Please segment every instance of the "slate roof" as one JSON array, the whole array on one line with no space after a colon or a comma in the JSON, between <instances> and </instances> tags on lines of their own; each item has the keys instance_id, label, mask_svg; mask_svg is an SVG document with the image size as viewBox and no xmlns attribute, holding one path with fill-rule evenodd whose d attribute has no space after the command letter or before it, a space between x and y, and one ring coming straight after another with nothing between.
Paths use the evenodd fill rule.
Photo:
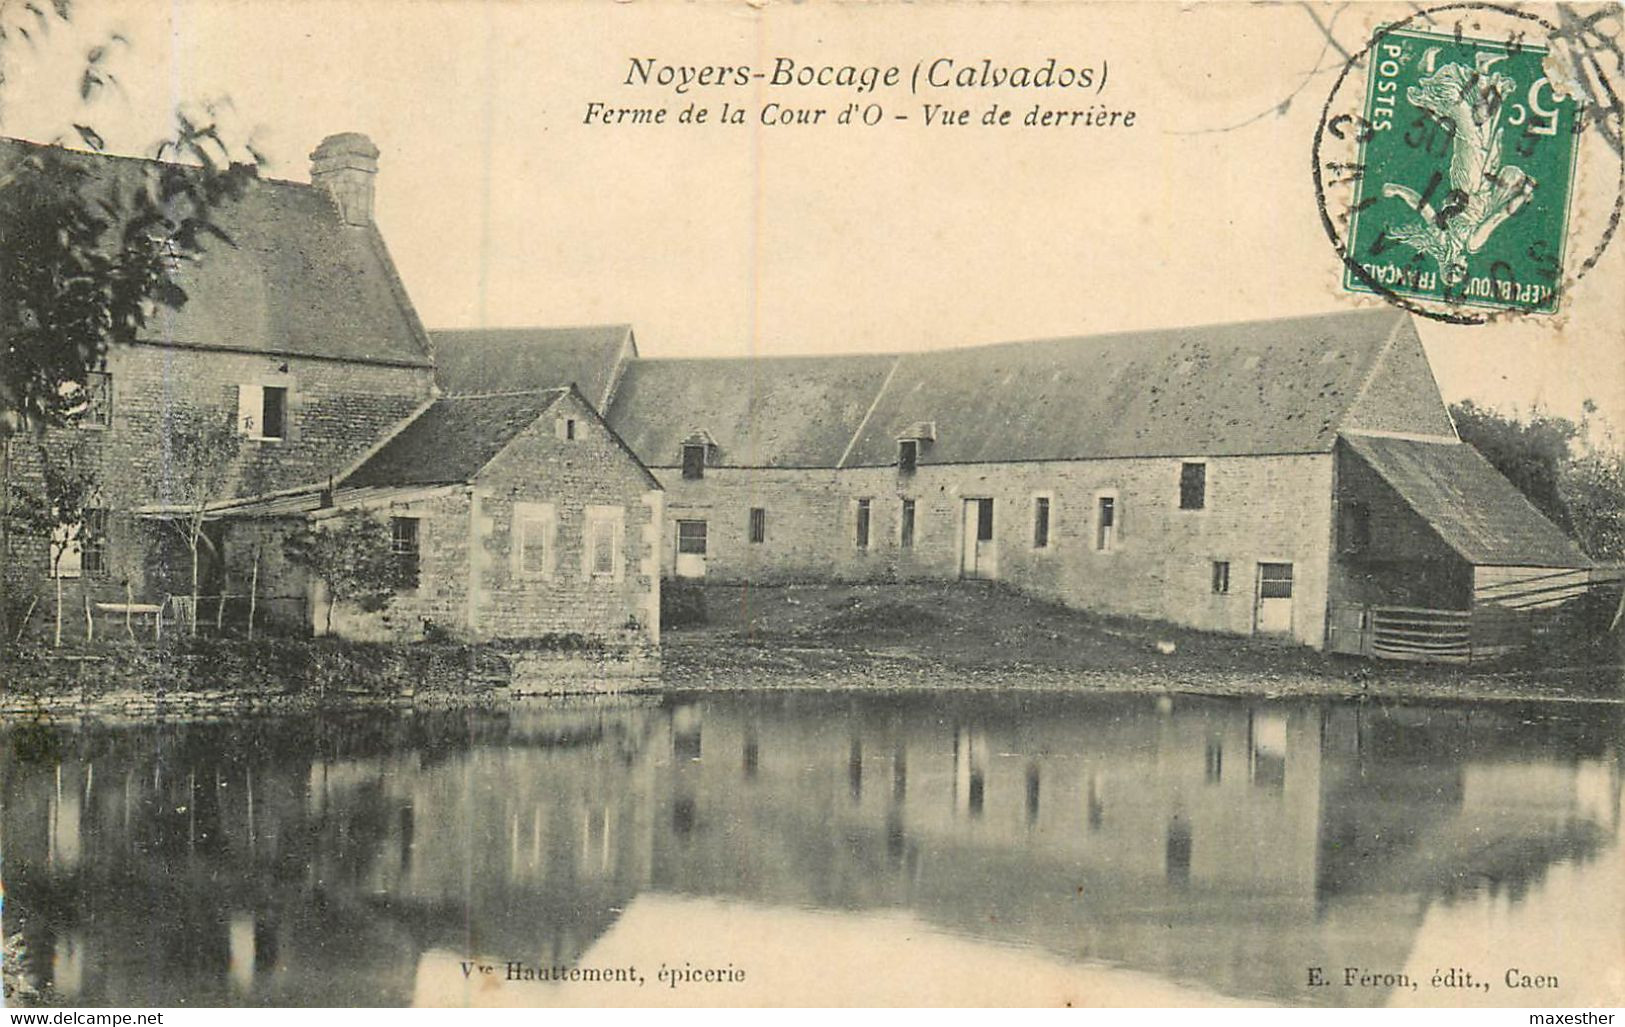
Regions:
<instances>
[{"instance_id":1,"label":"slate roof","mask_svg":"<svg viewBox=\"0 0 1625 1027\"><path fill-rule=\"evenodd\" d=\"M1134 332L905 354L850 453L846 466L889 465L897 459L897 436L913 422L935 421L938 440L920 449L921 464L1127 457L1329 452L1341 421L1406 315L1385 309L1255 322Z\"/></svg>"},{"instance_id":2,"label":"slate roof","mask_svg":"<svg viewBox=\"0 0 1625 1027\"><path fill-rule=\"evenodd\" d=\"M682 442L696 432L705 432L717 444L722 465L754 467L835 467L867 414L896 360L892 355L854 355L834 357L796 357L641 360L628 362L606 419L647 466L679 466Z\"/></svg>"},{"instance_id":3,"label":"slate roof","mask_svg":"<svg viewBox=\"0 0 1625 1027\"><path fill-rule=\"evenodd\" d=\"M421 485L470 481L520 433L570 390L564 388L532 392L442 397L432 403L338 483L347 487Z\"/></svg>"},{"instance_id":4,"label":"slate roof","mask_svg":"<svg viewBox=\"0 0 1625 1027\"><path fill-rule=\"evenodd\" d=\"M608 398L618 356L630 340L632 329L628 324L548 328L510 328L433 331L431 335L435 356L437 386L446 394L553 388L574 383L595 407L602 409Z\"/></svg>"},{"instance_id":5,"label":"slate roof","mask_svg":"<svg viewBox=\"0 0 1625 1027\"><path fill-rule=\"evenodd\" d=\"M215 220L236 245L206 239L204 260L181 267L175 279L188 295L188 301L178 312L161 307L143 335L144 341L275 354L326 357L365 362L430 366L429 344L376 227L344 225L326 191L309 184L267 179L252 182L241 199L218 209ZM93 182L133 185L152 172L156 161L63 150L93 167ZM0 137L0 170L42 145Z\"/></svg>"},{"instance_id":6,"label":"slate roof","mask_svg":"<svg viewBox=\"0 0 1625 1027\"><path fill-rule=\"evenodd\" d=\"M1470 444L1429 442L1352 434L1344 437L1350 449L1386 482L1460 556L1473 565L1587 568L1593 564L1565 533L1542 514Z\"/></svg>"}]
</instances>

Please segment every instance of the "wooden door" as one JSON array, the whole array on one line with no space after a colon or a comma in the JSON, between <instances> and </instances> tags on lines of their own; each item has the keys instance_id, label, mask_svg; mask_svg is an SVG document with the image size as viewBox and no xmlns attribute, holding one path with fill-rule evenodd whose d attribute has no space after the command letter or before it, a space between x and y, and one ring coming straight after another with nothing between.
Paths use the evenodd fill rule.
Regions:
<instances>
[{"instance_id":1,"label":"wooden door","mask_svg":"<svg viewBox=\"0 0 1625 1027\"><path fill-rule=\"evenodd\" d=\"M1259 563L1258 570L1255 627L1258 634L1292 634L1293 568L1292 563Z\"/></svg>"}]
</instances>

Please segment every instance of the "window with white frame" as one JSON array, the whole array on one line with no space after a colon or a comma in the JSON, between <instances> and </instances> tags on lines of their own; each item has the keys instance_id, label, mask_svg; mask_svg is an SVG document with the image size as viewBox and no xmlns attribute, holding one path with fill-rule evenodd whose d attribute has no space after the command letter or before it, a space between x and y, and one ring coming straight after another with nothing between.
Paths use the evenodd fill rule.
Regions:
<instances>
[{"instance_id":1,"label":"window with white frame","mask_svg":"<svg viewBox=\"0 0 1625 1027\"><path fill-rule=\"evenodd\" d=\"M403 579L412 587L416 587L419 579L420 554L419 519L415 517L395 516L391 518L391 551L401 571Z\"/></svg>"},{"instance_id":2,"label":"window with white frame","mask_svg":"<svg viewBox=\"0 0 1625 1027\"><path fill-rule=\"evenodd\" d=\"M620 579L621 574L621 551L624 520L624 508L616 506L592 506L587 508L584 532L584 577Z\"/></svg>"},{"instance_id":3,"label":"window with white frame","mask_svg":"<svg viewBox=\"0 0 1625 1027\"><path fill-rule=\"evenodd\" d=\"M289 387L257 384L243 384L238 387L238 431L252 439L275 441L286 439L289 425Z\"/></svg>"},{"instance_id":4,"label":"window with white frame","mask_svg":"<svg viewBox=\"0 0 1625 1027\"><path fill-rule=\"evenodd\" d=\"M514 504L512 554L513 573L523 578L546 578L551 576L553 568L555 518L553 504L520 502Z\"/></svg>"}]
</instances>

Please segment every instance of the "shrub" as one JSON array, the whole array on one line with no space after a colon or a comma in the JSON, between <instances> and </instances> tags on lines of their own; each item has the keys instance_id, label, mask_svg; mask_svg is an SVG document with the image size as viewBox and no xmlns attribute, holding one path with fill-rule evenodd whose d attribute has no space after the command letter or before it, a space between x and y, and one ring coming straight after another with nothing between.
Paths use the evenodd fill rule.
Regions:
<instances>
[{"instance_id":1,"label":"shrub","mask_svg":"<svg viewBox=\"0 0 1625 1027\"><path fill-rule=\"evenodd\" d=\"M661 583L661 622L664 629L674 629L707 624L708 618L704 586L697 583L668 580Z\"/></svg>"}]
</instances>

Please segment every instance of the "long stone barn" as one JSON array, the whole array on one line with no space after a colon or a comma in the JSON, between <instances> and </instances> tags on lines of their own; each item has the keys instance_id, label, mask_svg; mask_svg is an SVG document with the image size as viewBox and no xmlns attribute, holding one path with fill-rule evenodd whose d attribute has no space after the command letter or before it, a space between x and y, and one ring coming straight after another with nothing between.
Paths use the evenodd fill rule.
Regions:
<instances>
[{"instance_id":1,"label":"long stone barn","mask_svg":"<svg viewBox=\"0 0 1625 1027\"><path fill-rule=\"evenodd\" d=\"M988 579L1074 607L1241 635L1276 635L1319 648L1401 658L1461 659L1503 651L1587 585L1592 562L1479 454L1459 439L1409 316L1385 308L1310 317L881 355L715 359L643 359L628 325L432 332L438 386L450 394L574 382L662 484L661 573L668 578L740 583Z\"/></svg>"}]
</instances>

